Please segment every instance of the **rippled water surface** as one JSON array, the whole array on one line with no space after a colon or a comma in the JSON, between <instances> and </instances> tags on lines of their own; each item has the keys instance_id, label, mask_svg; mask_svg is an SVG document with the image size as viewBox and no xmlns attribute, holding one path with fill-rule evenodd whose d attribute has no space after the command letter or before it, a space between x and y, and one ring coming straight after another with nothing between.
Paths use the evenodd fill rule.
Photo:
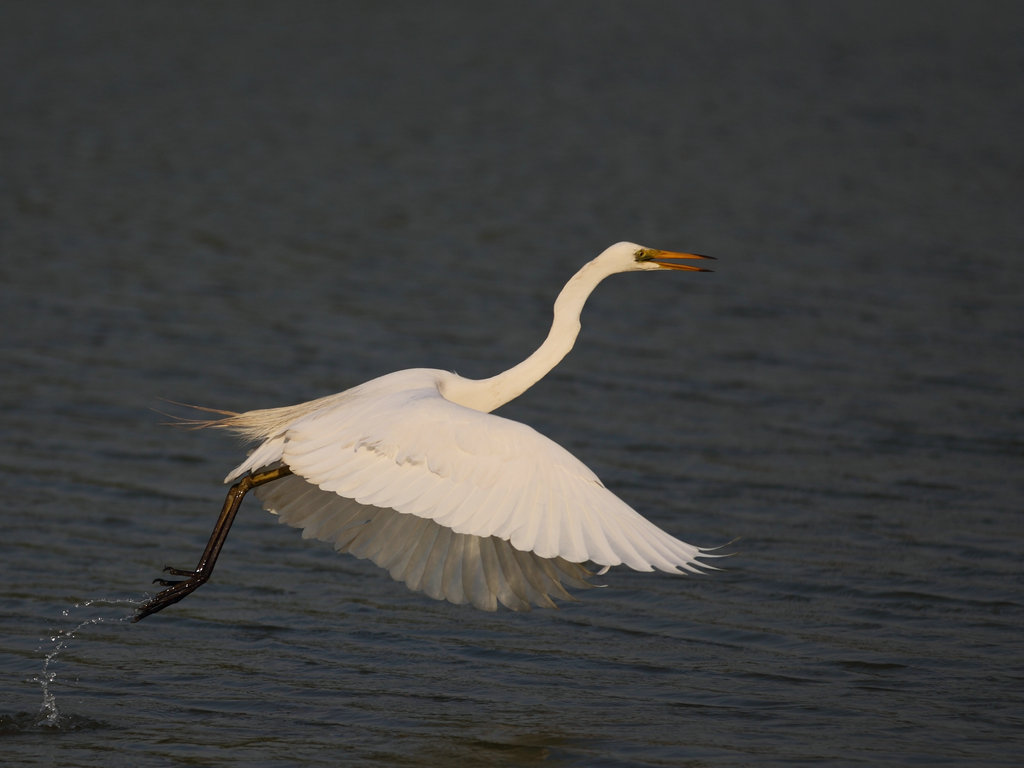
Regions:
<instances>
[{"instance_id":1,"label":"rippled water surface","mask_svg":"<svg viewBox=\"0 0 1024 768\"><path fill-rule=\"evenodd\" d=\"M575 766L1016 765L1024 749L1022 323L1024 24L1014 3L566 3L551 4L306 3L297 5L8 4L1 27L0 340L0 469L4 530L0 576L0 753L9 765L571 765ZM211 583L185 601L136 625L127 620L163 564L192 565L222 503L221 478L245 451L221 435L164 427L169 400L240 410L309 400L397 368L431 365L483 377L519 361L544 337L556 290L583 261L620 239L718 256L714 274L625 275L607 280L588 303L578 346L556 371L501 413L530 423L577 454L629 503L669 532L702 547L731 543L724 570L696 578L611 570L605 585L554 611L482 613L412 594L374 566L307 541L247 501Z\"/></svg>"}]
</instances>

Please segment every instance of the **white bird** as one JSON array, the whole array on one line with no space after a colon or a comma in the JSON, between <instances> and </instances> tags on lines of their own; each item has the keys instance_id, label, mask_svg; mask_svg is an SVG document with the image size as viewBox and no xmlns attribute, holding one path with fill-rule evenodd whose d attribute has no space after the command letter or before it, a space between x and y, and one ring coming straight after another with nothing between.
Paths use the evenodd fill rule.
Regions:
<instances>
[{"instance_id":1,"label":"white bird","mask_svg":"<svg viewBox=\"0 0 1024 768\"><path fill-rule=\"evenodd\" d=\"M580 330L580 314L589 295L603 279L618 272L669 270L710 271L677 261L711 257L658 250L624 242L611 246L575 273L555 299L553 323L543 344L523 362L491 378L474 381L444 370L410 369L387 374L340 393L292 406L237 413L216 410L225 417L196 424L224 428L260 444L224 480L234 482L202 558L194 570L163 569L184 580L154 580L167 588L138 607L135 622L180 600L208 580L244 495L254 487L265 508L308 537L333 543L338 551L370 559L408 587L434 598L494 611L499 603L515 610L528 610L531 605L554 607L553 597L573 599L563 585L589 588L590 563L603 568L624 564L638 571L698 572L709 552L684 542L656 527L607 489L589 468L563 448L526 425L490 414L541 380L572 348Z\"/></svg>"}]
</instances>

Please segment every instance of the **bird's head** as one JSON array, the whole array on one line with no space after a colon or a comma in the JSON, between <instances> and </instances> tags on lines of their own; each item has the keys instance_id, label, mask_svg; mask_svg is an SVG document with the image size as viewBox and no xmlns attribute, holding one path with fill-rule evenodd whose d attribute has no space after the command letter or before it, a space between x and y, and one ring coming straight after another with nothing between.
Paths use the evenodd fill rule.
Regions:
<instances>
[{"instance_id":1,"label":"bird's head","mask_svg":"<svg viewBox=\"0 0 1024 768\"><path fill-rule=\"evenodd\" d=\"M681 260L701 260L714 259L712 257L691 253L674 252L650 248L627 242L621 242L609 247L597 257L597 261L602 262L611 271L635 271L664 269L709 272L707 268L678 263Z\"/></svg>"}]
</instances>

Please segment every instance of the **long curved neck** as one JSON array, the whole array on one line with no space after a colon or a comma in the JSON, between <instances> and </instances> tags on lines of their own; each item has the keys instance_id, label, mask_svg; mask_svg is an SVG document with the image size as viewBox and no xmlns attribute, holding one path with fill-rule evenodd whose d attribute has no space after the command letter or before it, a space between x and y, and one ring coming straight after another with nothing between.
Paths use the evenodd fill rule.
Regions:
<instances>
[{"instance_id":1,"label":"long curved neck","mask_svg":"<svg viewBox=\"0 0 1024 768\"><path fill-rule=\"evenodd\" d=\"M565 285L555 301L552 325L546 338L539 348L519 364L493 377L479 380L457 378L446 383L441 394L452 401L479 411L490 412L519 396L542 378L560 362L573 347L580 330L580 316L586 300L600 282L611 273L592 260L582 267Z\"/></svg>"}]
</instances>

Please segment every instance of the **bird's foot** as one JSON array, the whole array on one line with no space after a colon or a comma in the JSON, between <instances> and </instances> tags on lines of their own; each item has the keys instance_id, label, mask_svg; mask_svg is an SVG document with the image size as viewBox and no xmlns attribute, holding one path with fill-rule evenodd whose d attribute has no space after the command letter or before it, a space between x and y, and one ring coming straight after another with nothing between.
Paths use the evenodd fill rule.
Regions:
<instances>
[{"instance_id":1,"label":"bird's foot","mask_svg":"<svg viewBox=\"0 0 1024 768\"><path fill-rule=\"evenodd\" d=\"M164 566L163 571L171 575L187 577L185 580L170 580L162 578L153 579L153 583L168 587L177 585L198 577L200 572L195 569L181 569L170 566Z\"/></svg>"},{"instance_id":2,"label":"bird's foot","mask_svg":"<svg viewBox=\"0 0 1024 768\"><path fill-rule=\"evenodd\" d=\"M195 569L181 569L170 566L164 566L163 572L173 575L179 576L192 577L197 575L198 571Z\"/></svg>"},{"instance_id":3,"label":"bird's foot","mask_svg":"<svg viewBox=\"0 0 1024 768\"><path fill-rule=\"evenodd\" d=\"M139 606L132 621L136 622L179 601L204 584L209 579L209 573L201 570L185 570L167 567L165 571L173 575L180 575L188 578L181 580L154 579L154 582L166 588Z\"/></svg>"}]
</instances>

